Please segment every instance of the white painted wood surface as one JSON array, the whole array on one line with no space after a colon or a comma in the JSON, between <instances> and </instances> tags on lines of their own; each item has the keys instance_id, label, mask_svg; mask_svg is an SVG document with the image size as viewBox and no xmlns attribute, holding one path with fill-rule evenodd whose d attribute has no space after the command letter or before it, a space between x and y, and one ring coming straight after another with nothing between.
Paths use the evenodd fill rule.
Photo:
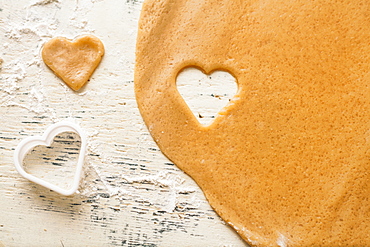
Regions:
<instances>
[{"instance_id":1,"label":"white painted wood surface","mask_svg":"<svg viewBox=\"0 0 370 247\"><path fill-rule=\"evenodd\" d=\"M135 100L133 79L137 25L143 0L77 0L73 1L43 0L20 0L14 1L0 0L0 70L0 246L219 246L247 246L214 212L195 183L164 156L153 141L139 113ZM84 166L84 174L78 194L66 197L27 181L17 173L13 164L14 149L23 138L41 134L52 123L67 119L78 123L88 134L88 149ZM100 38L105 45L106 53L100 65L85 88L77 93L70 90L43 63L39 54L43 43L56 36L72 38L85 33L90 33ZM55 182L65 183L70 177L70 160L76 158L72 151L68 156L68 148L75 149L76 142L68 142L68 136L61 136L56 142L57 147L50 149L38 148L25 160L30 172Z\"/></svg>"}]
</instances>

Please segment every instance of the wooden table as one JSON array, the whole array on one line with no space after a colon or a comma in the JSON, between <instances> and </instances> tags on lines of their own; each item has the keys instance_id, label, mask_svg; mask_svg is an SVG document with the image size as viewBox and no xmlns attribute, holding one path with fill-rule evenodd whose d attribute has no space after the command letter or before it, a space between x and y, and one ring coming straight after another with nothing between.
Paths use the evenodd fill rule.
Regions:
<instances>
[{"instance_id":1,"label":"wooden table","mask_svg":"<svg viewBox=\"0 0 370 247\"><path fill-rule=\"evenodd\" d=\"M133 79L136 35L142 0L113 0L109 1L95 0L62 1L54 0L24 0L12 1L0 0L0 114L1 118L0 137L0 246L217 246L247 246L236 233L224 223L210 207L202 192L192 180L163 155L151 137L139 113L135 100ZM19 175L13 164L13 153L20 141L28 136L40 135L53 123L66 119L77 123L88 135L88 147L84 167L84 172L78 192L71 196L63 196L31 182ZM71 38L87 33L100 37L105 46L106 53L100 65L87 85L79 92L73 92L45 66L40 56L42 45L51 38L59 36ZM67 178L67 173L59 170L73 154L64 159L54 159L54 165L46 166L56 148L36 150L27 165L44 168L35 170L37 176L44 176L43 172L51 173L60 182ZM60 143L70 137L62 135Z\"/></svg>"}]
</instances>

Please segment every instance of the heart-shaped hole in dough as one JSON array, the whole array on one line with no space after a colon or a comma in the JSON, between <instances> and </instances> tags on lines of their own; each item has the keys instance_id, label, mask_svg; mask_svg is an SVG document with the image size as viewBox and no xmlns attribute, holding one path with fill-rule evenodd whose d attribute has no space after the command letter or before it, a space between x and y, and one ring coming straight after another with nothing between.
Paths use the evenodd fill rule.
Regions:
<instances>
[{"instance_id":1,"label":"heart-shaped hole in dough","mask_svg":"<svg viewBox=\"0 0 370 247\"><path fill-rule=\"evenodd\" d=\"M81 138L77 133L71 132L62 132L54 137L53 141L50 146L40 145L36 146L28 152L23 161L23 168L27 173L59 187L63 189L68 190L72 187L73 183L81 147Z\"/></svg>"},{"instance_id":2,"label":"heart-shaped hole in dough","mask_svg":"<svg viewBox=\"0 0 370 247\"><path fill-rule=\"evenodd\" d=\"M237 92L238 88L235 77L226 71L218 70L213 71L211 74L207 75L200 70L194 67L189 67L184 69L178 74L176 82L178 91L181 95L199 122L201 124L205 126L210 125L217 116L218 112L228 104Z\"/></svg>"}]
</instances>

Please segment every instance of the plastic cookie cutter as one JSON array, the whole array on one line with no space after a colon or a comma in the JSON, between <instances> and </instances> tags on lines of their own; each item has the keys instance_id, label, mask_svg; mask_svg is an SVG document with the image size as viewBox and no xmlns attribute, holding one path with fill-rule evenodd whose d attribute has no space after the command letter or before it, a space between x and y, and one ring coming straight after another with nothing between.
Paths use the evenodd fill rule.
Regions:
<instances>
[{"instance_id":1,"label":"plastic cookie cutter","mask_svg":"<svg viewBox=\"0 0 370 247\"><path fill-rule=\"evenodd\" d=\"M72 122L66 121L62 121L48 127L45 132L42 136L35 136L29 137L21 141L15 150L14 157L14 163L17 170L22 176L31 181L54 191L63 195L68 196L73 194L77 191L81 177L84 160L86 149L87 138L85 134L80 127L76 124ZM81 145L74 177L73 179L72 186L68 189L64 189L49 182L43 180L26 172L23 166L23 161L27 153L32 150L36 146L42 145L45 146L50 146L55 136L64 132L73 132L79 135L81 140Z\"/></svg>"}]
</instances>

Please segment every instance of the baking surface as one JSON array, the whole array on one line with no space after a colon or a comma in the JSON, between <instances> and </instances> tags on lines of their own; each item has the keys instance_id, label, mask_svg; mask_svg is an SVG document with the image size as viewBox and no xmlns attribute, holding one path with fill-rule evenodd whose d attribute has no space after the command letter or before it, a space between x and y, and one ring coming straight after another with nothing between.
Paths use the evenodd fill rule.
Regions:
<instances>
[{"instance_id":1,"label":"baking surface","mask_svg":"<svg viewBox=\"0 0 370 247\"><path fill-rule=\"evenodd\" d=\"M87 0L66 1L50 0L28 0L10 1L0 0L0 112L2 119L0 130L0 246L232 246L247 246L212 210L198 186L162 154L150 136L140 115L135 100L133 78L137 25L143 0L111 1ZM46 128L56 121L71 119L88 133L88 148L84 168L84 173L78 195L66 197L32 183L20 176L13 165L13 152L19 142L28 136L41 135ZM42 45L53 37L61 36L71 39L82 34L93 34L102 40L106 51L101 63L86 86L76 94L48 69L41 59L40 52ZM40 150L31 159L36 161L39 155L41 163L45 160ZM63 159L54 163L56 167L63 163ZM35 169L36 174L43 171ZM58 177L64 178L59 172Z\"/></svg>"}]
</instances>

